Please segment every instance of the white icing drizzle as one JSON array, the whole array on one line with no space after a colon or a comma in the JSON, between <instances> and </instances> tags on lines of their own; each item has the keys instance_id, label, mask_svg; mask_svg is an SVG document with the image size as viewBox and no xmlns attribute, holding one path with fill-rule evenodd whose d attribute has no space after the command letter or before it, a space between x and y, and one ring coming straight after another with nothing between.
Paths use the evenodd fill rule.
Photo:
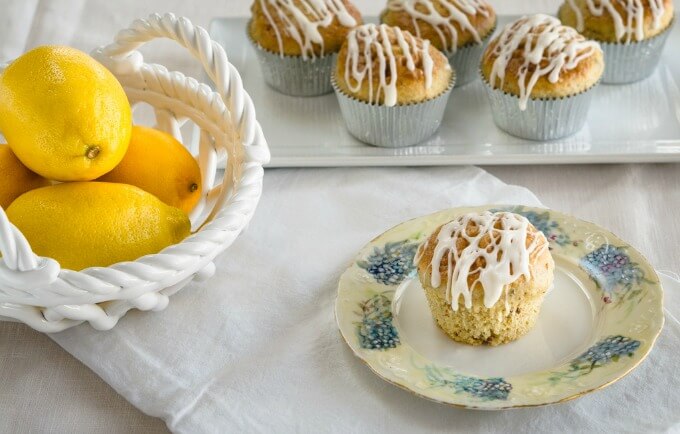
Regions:
<instances>
[{"instance_id":1,"label":"white icing drizzle","mask_svg":"<svg viewBox=\"0 0 680 434\"><path fill-rule=\"evenodd\" d=\"M436 238L436 243L431 261L428 267L432 269L430 285L434 288L439 288L442 283L440 265L445 259L447 276L446 298L454 311L458 310L459 297L463 296L466 308L472 308L472 291L478 283L483 287L485 308L492 308L499 300L505 287L524 275L527 280L531 278L530 259L533 254L540 254L549 247L545 236L539 231L533 232L534 237L528 248L526 244L530 223L524 216L506 212L495 213L485 212L464 215L442 226ZM428 245L429 239L419 249L415 262L419 263ZM459 254L455 242L461 239L465 240L467 244ZM479 272L478 278L468 286L468 276ZM469 225L477 226L479 230L476 235L470 235ZM483 248L480 243L485 236L491 242ZM481 257L486 265L478 267L477 262ZM494 227L500 221L500 228ZM508 305L506 292L506 311Z\"/></svg>"},{"instance_id":2,"label":"white icing drizzle","mask_svg":"<svg viewBox=\"0 0 680 434\"><path fill-rule=\"evenodd\" d=\"M602 16L606 11L611 17L615 27L615 33L617 41L631 42L634 38L639 41L644 39L644 20L645 8L641 0L584 0L592 16ZM664 0L648 0L653 22L652 27L657 30L661 24L661 18L665 12L665 7ZM566 0L568 4L575 14L577 19L577 28L581 33L585 28L583 13L577 5L575 0ZM623 8L626 12L623 15L616 9L616 5Z\"/></svg>"},{"instance_id":3,"label":"white icing drizzle","mask_svg":"<svg viewBox=\"0 0 680 434\"><path fill-rule=\"evenodd\" d=\"M429 52L430 41L417 39L409 33L398 28L385 25L365 24L354 29L347 35L348 52L345 65L345 80L350 90L355 93L359 92L366 79L369 87L369 103L379 102L380 94L384 95L384 105L389 107L397 105L398 62L394 50L393 39L400 50L406 67L409 71L416 72L416 58L422 59L422 70L424 74L426 90L432 87L434 62ZM377 71L378 77L377 89L374 84L373 76Z\"/></svg>"},{"instance_id":4,"label":"white icing drizzle","mask_svg":"<svg viewBox=\"0 0 680 434\"><path fill-rule=\"evenodd\" d=\"M559 19L541 14L521 18L521 19L507 25L496 39L497 43L492 53L497 57L494 61L489 79L490 84L495 88L498 79L500 79L502 89L509 62L516 51L521 50L523 63L518 70L518 83L520 90L520 109L524 111L534 87L541 77L546 76L551 83L559 82L561 72L575 69L582 60L591 56L602 49L596 41L588 41L573 28L561 25Z\"/></svg>"},{"instance_id":5,"label":"white icing drizzle","mask_svg":"<svg viewBox=\"0 0 680 434\"><path fill-rule=\"evenodd\" d=\"M489 4L484 0L438 0L439 5L446 11L443 15L436 7L433 0L388 0L388 9L396 11L404 11L411 17L417 36L422 37L418 20L427 23L436 31L446 52L451 53L457 51L459 35L454 23L457 23L460 28L469 31L478 44L483 43L478 31L470 22L469 17L479 14L488 17L490 8Z\"/></svg>"},{"instance_id":6,"label":"white icing drizzle","mask_svg":"<svg viewBox=\"0 0 680 434\"><path fill-rule=\"evenodd\" d=\"M275 32L279 46L280 54L284 56L282 32L286 34L298 43L304 59L315 58L314 45L321 45L321 56L324 52L324 41L319 29L330 26L336 17L342 26L350 28L358 24L354 17L350 14L342 0L259 0L262 11ZM282 24L283 28L279 28L270 10L276 15Z\"/></svg>"}]
</instances>

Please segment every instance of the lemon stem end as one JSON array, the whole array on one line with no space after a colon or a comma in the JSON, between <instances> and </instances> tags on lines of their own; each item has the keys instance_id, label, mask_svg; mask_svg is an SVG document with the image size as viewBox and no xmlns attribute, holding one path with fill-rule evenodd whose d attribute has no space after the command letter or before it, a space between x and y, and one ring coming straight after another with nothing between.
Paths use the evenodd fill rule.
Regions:
<instances>
[{"instance_id":1,"label":"lemon stem end","mask_svg":"<svg viewBox=\"0 0 680 434\"><path fill-rule=\"evenodd\" d=\"M91 146L87 149L86 156L88 159L93 160L98 156L101 150L99 146Z\"/></svg>"}]
</instances>

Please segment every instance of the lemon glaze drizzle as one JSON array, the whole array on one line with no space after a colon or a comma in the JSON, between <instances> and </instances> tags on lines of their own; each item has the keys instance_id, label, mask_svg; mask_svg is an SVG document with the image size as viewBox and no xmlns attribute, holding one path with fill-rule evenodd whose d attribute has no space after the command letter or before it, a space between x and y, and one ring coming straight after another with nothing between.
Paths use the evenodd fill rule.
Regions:
<instances>
[{"instance_id":1,"label":"lemon glaze drizzle","mask_svg":"<svg viewBox=\"0 0 680 434\"><path fill-rule=\"evenodd\" d=\"M369 103L378 102L382 93L384 97L384 105L389 107L397 105L397 85L398 75L397 60L390 37L392 31L406 64L406 68L410 71L416 71L415 55L419 55L422 59L422 68L425 78L425 86L428 90L432 85L434 62L429 52L430 42L425 39L420 45L417 39L411 34L396 27L390 27L386 25L365 24L354 29L348 34L348 52L345 67L345 81L352 92L357 93L361 90L364 80L368 80L369 92ZM375 89L373 77L374 72L378 72L378 85ZM377 70L374 70L374 61L377 61Z\"/></svg>"},{"instance_id":2,"label":"lemon glaze drizzle","mask_svg":"<svg viewBox=\"0 0 680 434\"><path fill-rule=\"evenodd\" d=\"M442 226L437 235L432 259L429 265L431 269L430 285L434 288L439 288L443 282L439 266L445 258L446 264L446 298L454 311L458 310L458 303L462 295L466 309L472 308L472 291L479 282L484 292L484 306L491 309L499 300L505 287L524 275L527 280L531 279L530 260L532 254L542 254L548 247L547 238L539 231L535 231L533 240L528 247L526 243L530 223L525 217L508 212L494 213L488 212L474 213L464 215ZM414 261L418 264L429 244L429 238L420 247ZM455 242L463 238L468 244L459 253ZM479 272L479 277L468 286L468 276ZM469 224L478 227L477 235L469 235ZM488 235L489 244L481 248L480 242ZM476 266L476 261L481 258L485 261L485 266ZM493 227L500 221L500 228ZM508 306L506 293L506 314Z\"/></svg>"},{"instance_id":3,"label":"lemon glaze drizzle","mask_svg":"<svg viewBox=\"0 0 680 434\"><path fill-rule=\"evenodd\" d=\"M626 43L632 42L633 35L637 41L644 40L644 15L645 9L641 0L594 0L584 0L591 14L595 16L602 16L605 11L610 15L614 23L615 29L615 34L617 41L621 41L625 38ZM652 15L654 29L658 29L661 24L661 18L665 12L664 0L649 0L649 4ZM568 4L575 14L577 19L577 30L581 32L585 29L583 13L577 5L575 0L566 0ZM616 8L614 3L624 7L625 11L625 17L620 14Z\"/></svg>"},{"instance_id":4,"label":"lemon glaze drizzle","mask_svg":"<svg viewBox=\"0 0 680 434\"><path fill-rule=\"evenodd\" d=\"M497 43L493 52L496 57L493 64L489 79L491 85L494 89L499 78L502 89L509 62L517 50L522 50L523 63L518 70L518 83L520 91L519 104L521 111L526 110L529 98L535 85L542 76L547 76L550 83L558 83L561 72L575 69L581 61L602 50L597 42L587 40L573 28L561 25L560 21L556 18L541 14L521 18L505 26L501 33L496 38ZM533 72L529 73L530 66L534 67Z\"/></svg>"},{"instance_id":5,"label":"lemon glaze drizzle","mask_svg":"<svg viewBox=\"0 0 680 434\"><path fill-rule=\"evenodd\" d=\"M474 16L478 14L488 17L490 7L485 0L438 0L441 7L446 10L446 14L442 14L435 6L432 0L390 0L387 6L390 10L406 12L411 18L416 32L416 36L421 37L420 27L418 23L419 20L428 24L436 31L442 43L445 52L450 53L457 51L458 43L458 31L454 25L454 21L460 28L469 31L472 35L476 43L481 44L482 40L476 28L470 23L469 16Z\"/></svg>"},{"instance_id":6,"label":"lemon glaze drizzle","mask_svg":"<svg viewBox=\"0 0 680 434\"><path fill-rule=\"evenodd\" d=\"M330 26L336 17L342 26L350 28L356 26L357 22L347 9L342 0L297 0L301 7L296 6L295 0L259 0L263 12L269 23L274 30L277 38L280 54L284 55L282 31L297 42L301 50L303 59L317 58L314 49L314 44L321 45L321 55L324 55L324 40L318 29ZM269 9L270 7L283 25L282 29L278 27Z\"/></svg>"}]
</instances>

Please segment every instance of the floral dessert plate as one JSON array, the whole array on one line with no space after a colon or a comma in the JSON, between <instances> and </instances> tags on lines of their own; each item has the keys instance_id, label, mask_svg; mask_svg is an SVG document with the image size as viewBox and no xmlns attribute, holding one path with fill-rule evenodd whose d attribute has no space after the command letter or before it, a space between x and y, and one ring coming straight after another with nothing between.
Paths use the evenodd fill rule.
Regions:
<instances>
[{"instance_id":1,"label":"floral dessert plate","mask_svg":"<svg viewBox=\"0 0 680 434\"><path fill-rule=\"evenodd\" d=\"M402 223L376 238L361 250L356 259L340 279L336 308L336 317L343 337L354 353L378 375L387 381L431 400L460 407L491 410L544 405L567 401L604 387L620 379L640 364L651 350L664 322L662 289L657 275L642 255L622 240L598 226L555 211L537 208L504 206L486 206L473 208L456 208ZM496 347L475 347L453 342L435 325L413 265L413 259L418 245L437 227L461 214L485 210L506 210L524 215L547 236L556 263L554 288L546 295L537 324L526 336L514 342Z\"/></svg>"}]
</instances>

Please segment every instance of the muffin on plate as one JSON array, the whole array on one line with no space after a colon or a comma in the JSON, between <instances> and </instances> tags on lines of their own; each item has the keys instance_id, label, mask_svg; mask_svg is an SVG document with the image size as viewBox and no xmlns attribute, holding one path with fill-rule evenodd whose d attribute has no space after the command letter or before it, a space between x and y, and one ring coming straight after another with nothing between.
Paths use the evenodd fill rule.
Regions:
<instances>
[{"instance_id":1,"label":"muffin on plate","mask_svg":"<svg viewBox=\"0 0 680 434\"><path fill-rule=\"evenodd\" d=\"M456 87L461 86L470 82L478 77L478 66L485 42L491 37L496 26L496 13L486 0L388 0L386 8L381 15L381 21L386 24L404 29L421 38L428 40L448 57L450 62L456 73Z\"/></svg>"},{"instance_id":2,"label":"muffin on plate","mask_svg":"<svg viewBox=\"0 0 680 434\"><path fill-rule=\"evenodd\" d=\"M413 145L425 140L437 130L442 120L450 92L455 83L455 75L445 56L427 41L416 37L407 31L385 25L365 24L354 29L350 32L340 51L332 81L346 125L351 134L365 143L386 147L397 147Z\"/></svg>"},{"instance_id":3,"label":"muffin on plate","mask_svg":"<svg viewBox=\"0 0 680 434\"><path fill-rule=\"evenodd\" d=\"M566 0L559 9L558 16L564 24L574 27L585 36L601 43L607 65L602 82L615 84L639 81L651 75L659 63L661 54L674 20L674 8L672 0L629 0L625 1L615 0Z\"/></svg>"},{"instance_id":4,"label":"muffin on plate","mask_svg":"<svg viewBox=\"0 0 680 434\"><path fill-rule=\"evenodd\" d=\"M363 22L361 16L357 9L347 0L255 0L252 6L252 17L247 29L249 38L255 47L265 80L269 85L279 92L294 96L314 96L333 92L330 81L335 57L350 30Z\"/></svg>"},{"instance_id":5,"label":"muffin on plate","mask_svg":"<svg viewBox=\"0 0 680 434\"><path fill-rule=\"evenodd\" d=\"M420 279L432 314L437 324L449 337L458 342L473 345L487 344L494 346L513 341L526 334L535 324L544 296L553 283L554 262L551 256L545 236L539 231L523 216L506 212L485 212L462 215L436 229L428 239L420 246L415 259Z\"/></svg>"},{"instance_id":6,"label":"muffin on plate","mask_svg":"<svg viewBox=\"0 0 680 434\"><path fill-rule=\"evenodd\" d=\"M481 73L490 102L494 120L498 127L515 136L533 140L551 140L568 136L580 130L585 123L593 89L599 82L605 68L602 50L597 42L588 40L574 29L563 25L556 18L540 14L522 18L505 26L502 30L488 45L481 59Z\"/></svg>"}]
</instances>

